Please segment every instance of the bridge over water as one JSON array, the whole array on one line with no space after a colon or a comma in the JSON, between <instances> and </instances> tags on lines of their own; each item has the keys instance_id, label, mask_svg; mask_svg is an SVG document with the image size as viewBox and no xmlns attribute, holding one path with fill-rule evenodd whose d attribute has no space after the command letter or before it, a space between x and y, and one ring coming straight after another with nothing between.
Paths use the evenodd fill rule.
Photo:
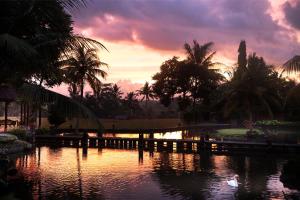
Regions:
<instances>
[{"instance_id":1,"label":"bridge over water","mask_svg":"<svg viewBox=\"0 0 300 200\"><path fill-rule=\"evenodd\" d=\"M104 148L108 148L141 149L153 151L164 151L187 152L199 152L204 150L220 152L237 151L255 152L257 151L288 152L300 152L300 144L288 144L278 143L262 142L240 141L217 141L211 140L202 136L200 140L186 139L166 139L144 138L143 134L139 134L139 138L129 138L107 137L91 137L69 136L36 136L36 145L52 145L66 147L81 147L85 148L89 147Z\"/></svg>"}]
</instances>

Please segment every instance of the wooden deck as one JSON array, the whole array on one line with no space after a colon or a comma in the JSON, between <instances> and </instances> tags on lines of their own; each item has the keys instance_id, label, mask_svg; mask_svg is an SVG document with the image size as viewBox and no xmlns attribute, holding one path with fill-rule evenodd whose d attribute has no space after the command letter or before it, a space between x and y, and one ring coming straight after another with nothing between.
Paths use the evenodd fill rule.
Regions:
<instances>
[{"instance_id":1,"label":"wooden deck","mask_svg":"<svg viewBox=\"0 0 300 200\"><path fill-rule=\"evenodd\" d=\"M144 138L142 133L139 138L129 138L107 137L94 137L86 138L75 136L36 136L35 140L37 145L54 145L66 147L87 147L110 148L116 148L141 149L159 151L171 151L180 152L184 151L195 152L199 152L204 150L221 152L236 151L262 151L285 152L300 152L300 144L284 144L280 143L260 142L234 141L216 141L201 139L203 140L181 139L164 139Z\"/></svg>"}]
</instances>

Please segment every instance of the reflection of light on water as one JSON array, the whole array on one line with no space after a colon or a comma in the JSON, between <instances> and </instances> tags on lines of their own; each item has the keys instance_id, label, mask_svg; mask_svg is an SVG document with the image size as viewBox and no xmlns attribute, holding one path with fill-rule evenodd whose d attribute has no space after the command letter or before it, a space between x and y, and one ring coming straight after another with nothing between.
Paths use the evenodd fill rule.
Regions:
<instances>
[{"instance_id":1,"label":"reflection of light on water","mask_svg":"<svg viewBox=\"0 0 300 200\"><path fill-rule=\"evenodd\" d=\"M290 189L286 187L285 188L283 184L280 180L279 182L280 179L282 168L283 163L280 163L278 166L278 170L276 174L271 174L273 175L268 176L267 183L267 191L270 192L270 195L272 199L282 199L282 196L283 192L287 194L296 193L298 193L297 190Z\"/></svg>"},{"instance_id":2,"label":"reflection of light on water","mask_svg":"<svg viewBox=\"0 0 300 200\"><path fill-rule=\"evenodd\" d=\"M159 139L183 139L182 135L182 131L177 131L173 132L159 133L154 133L154 138ZM137 138L140 136L136 133L107 133L103 134L103 137L110 137L127 138ZM150 136L150 134L146 133L144 134L144 138L149 138Z\"/></svg>"},{"instance_id":3,"label":"reflection of light on water","mask_svg":"<svg viewBox=\"0 0 300 200\"><path fill-rule=\"evenodd\" d=\"M121 133L106 133L102 135L104 136L102 137L110 137L125 138L137 138L139 137L138 134L130 133L123 134Z\"/></svg>"},{"instance_id":4,"label":"reflection of light on water","mask_svg":"<svg viewBox=\"0 0 300 200\"><path fill-rule=\"evenodd\" d=\"M159 133L155 133L154 135L154 138L159 139L182 139L182 131L177 131L173 132Z\"/></svg>"},{"instance_id":5,"label":"reflection of light on water","mask_svg":"<svg viewBox=\"0 0 300 200\"><path fill-rule=\"evenodd\" d=\"M216 149L217 148L217 144L213 144L211 145L213 149Z\"/></svg>"},{"instance_id":6,"label":"reflection of light on water","mask_svg":"<svg viewBox=\"0 0 300 200\"><path fill-rule=\"evenodd\" d=\"M134 150L106 149L89 148L86 156L84 158L82 149L70 148L53 148L43 147L36 150L36 154L29 154L25 157L17 157L16 162L17 168L25 175L25 179L30 181L33 185L32 187L33 199L47 199L51 197L58 199L66 199L72 197L76 199L103 199L104 196L108 199L141 199L150 196L154 199L174 199L175 196L179 199L192 198L196 195L204 199L236 199L235 193L241 198L246 195L252 195L254 199L260 199L262 194L267 199L283 199L282 189L289 194L289 189L284 188L279 179L282 167L282 163L276 161L278 167L275 172L268 164L269 160L264 157L222 156L213 155L205 153L195 154L190 154L158 152L154 152L150 154L146 151L139 152ZM226 182L234 174L240 175L241 183L238 189L229 187ZM265 162L266 168L260 168L259 162ZM250 172L249 180L244 177ZM138 160L143 159L142 165Z\"/></svg>"},{"instance_id":7,"label":"reflection of light on water","mask_svg":"<svg viewBox=\"0 0 300 200\"><path fill-rule=\"evenodd\" d=\"M96 133L88 133L88 136L91 137L97 137L99 135Z\"/></svg>"},{"instance_id":8,"label":"reflection of light on water","mask_svg":"<svg viewBox=\"0 0 300 200\"><path fill-rule=\"evenodd\" d=\"M274 199L280 199L282 196L282 191L289 192L291 191L287 188L284 188L282 182L278 181L280 174L273 174L275 175L270 175L267 180L267 190L270 191L271 195L272 195L271 198Z\"/></svg>"},{"instance_id":9,"label":"reflection of light on water","mask_svg":"<svg viewBox=\"0 0 300 200\"><path fill-rule=\"evenodd\" d=\"M152 169L151 161L146 153L144 157L143 167L138 164L138 155L136 151L120 150L113 150L103 149L100 155L97 149L88 149L87 157L85 159L82 154L82 149L68 148L53 149L42 147L40 157L40 165L38 166L37 160L35 155L30 155L27 160L21 158L17 159L16 163L18 167L26 177L26 179L30 179L35 178L34 183L40 183L40 192L38 186L34 186L33 195L41 196L54 195L60 199L65 199L70 191L75 195L79 195L79 190L82 190L84 199L88 199L87 197L91 191L96 192L103 191L111 191L106 193L110 198L108 199L118 199L118 197L122 196L126 199L130 199L130 193L126 193L123 191L132 191L151 181L150 176L146 174ZM136 194L136 199L142 199L143 193L141 192ZM64 187L68 188L68 192L65 194L62 192ZM61 188L59 192L57 194L57 188ZM79 180L83 185L78 185ZM98 195L96 199L101 199ZM157 200L160 196L156 196Z\"/></svg>"}]
</instances>

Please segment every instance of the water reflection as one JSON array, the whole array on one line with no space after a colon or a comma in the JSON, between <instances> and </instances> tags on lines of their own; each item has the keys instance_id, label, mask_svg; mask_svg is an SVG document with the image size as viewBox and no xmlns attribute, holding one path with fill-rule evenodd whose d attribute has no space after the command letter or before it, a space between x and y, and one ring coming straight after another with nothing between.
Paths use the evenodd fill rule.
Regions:
<instances>
[{"instance_id":1,"label":"water reflection","mask_svg":"<svg viewBox=\"0 0 300 200\"><path fill-rule=\"evenodd\" d=\"M271 156L246 156L240 155L236 156L214 155L208 152L197 154L189 154L158 152L150 152L131 150L90 148L86 151L80 148L55 148L44 147L36 149L33 154L11 157L12 163L21 173L24 177L13 192L21 199L135 199L263 199L284 199L282 191L286 193L300 193L296 190L292 191L284 187L279 178L282 167L288 159ZM235 174L239 174L241 184L238 189L230 188L225 181Z\"/></svg>"}]
</instances>

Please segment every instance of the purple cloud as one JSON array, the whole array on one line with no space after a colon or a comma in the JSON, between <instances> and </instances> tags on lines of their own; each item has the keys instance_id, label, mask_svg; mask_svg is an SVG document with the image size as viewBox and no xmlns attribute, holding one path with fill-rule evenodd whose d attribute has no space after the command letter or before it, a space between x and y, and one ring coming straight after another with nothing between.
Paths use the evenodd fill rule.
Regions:
<instances>
[{"instance_id":1,"label":"purple cloud","mask_svg":"<svg viewBox=\"0 0 300 200\"><path fill-rule=\"evenodd\" d=\"M282 63L288 58L300 51L299 45L291 32L278 25L267 12L271 5L268 0L249 0L245 1L237 0L220 0L216 1L206 0L98 0L94 0L88 7L75 15L75 24L78 29L84 29L91 28L93 36L97 36L112 41L130 41L140 43L150 48L162 50L176 50L181 49L184 43L196 39L201 43L212 41L216 43L216 49L224 54L230 55L232 59L236 57L236 50L241 39L245 39L248 43L249 51L255 51L260 55L265 57L272 62ZM284 11L288 11L287 20L296 27L299 21L299 14L300 4L293 8L290 4L285 4Z\"/></svg>"},{"instance_id":2,"label":"purple cloud","mask_svg":"<svg viewBox=\"0 0 300 200\"><path fill-rule=\"evenodd\" d=\"M286 2L283 7L284 12L286 19L289 23L291 25L295 28L300 29L300 1L295 1L295 5L293 7L290 2Z\"/></svg>"}]
</instances>

